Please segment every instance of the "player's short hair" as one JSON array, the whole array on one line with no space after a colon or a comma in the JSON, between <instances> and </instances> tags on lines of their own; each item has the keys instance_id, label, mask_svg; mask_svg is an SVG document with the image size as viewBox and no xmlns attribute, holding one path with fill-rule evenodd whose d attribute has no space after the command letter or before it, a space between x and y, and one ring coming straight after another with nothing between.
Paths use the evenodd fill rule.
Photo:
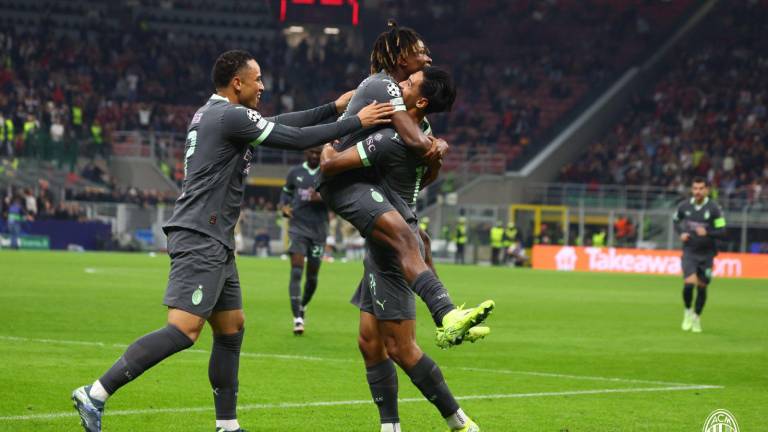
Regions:
<instances>
[{"instance_id":1,"label":"player's short hair","mask_svg":"<svg viewBox=\"0 0 768 432\"><path fill-rule=\"evenodd\" d=\"M420 95L430 101L424 111L427 114L441 112L447 112L451 110L456 97L456 88L453 80L450 74L445 70L435 67L426 67L423 71L423 80L420 86Z\"/></svg>"},{"instance_id":2,"label":"player's short hair","mask_svg":"<svg viewBox=\"0 0 768 432\"><path fill-rule=\"evenodd\" d=\"M696 176L692 178L691 184L698 183L702 183L707 187L709 187L709 183L706 178L700 176Z\"/></svg>"},{"instance_id":3,"label":"player's short hair","mask_svg":"<svg viewBox=\"0 0 768 432\"><path fill-rule=\"evenodd\" d=\"M241 69L245 67L248 61L256 59L249 52L241 50L231 50L223 53L219 56L213 66L211 73L211 79L216 89L226 88L232 79Z\"/></svg>"},{"instance_id":4,"label":"player's short hair","mask_svg":"<svg viewBox=\"0 0 768 432\"><path fill-rule=\"evenodd\" d=\"M402 56L405 56L416 53L418 49L418 41L422 39L420 35L413 29L406 27L399 27L394 19L390 19L387 24L389 29L378 36L374 43L372 50L370 59L371 63L371 73L373 74L383 70L391 72L396 68L398 59Z\"/></svg>"}]
</instances>

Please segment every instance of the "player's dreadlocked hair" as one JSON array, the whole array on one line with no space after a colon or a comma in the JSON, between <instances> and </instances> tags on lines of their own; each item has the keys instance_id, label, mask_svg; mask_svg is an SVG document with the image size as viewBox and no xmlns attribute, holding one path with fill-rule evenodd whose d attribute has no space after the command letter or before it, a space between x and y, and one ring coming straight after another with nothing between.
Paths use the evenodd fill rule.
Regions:
<instances>
[{"instance_id":1,"label":"player's dreadlocked hair","mask_svg":"<svg viewBox=\"0 0 768 432\"><path fill-rule=\"evenodd\" d=\"M389 29L379 35L374 43L371 55L371 73L373 74L383 70L390 72L396 68L398 59L402 56L413 54L418 50L418 41L422 39L420 35L411 28L403 27L398 27L397 23L391 18L387 24Z\"/></svg>"}]
</instances>

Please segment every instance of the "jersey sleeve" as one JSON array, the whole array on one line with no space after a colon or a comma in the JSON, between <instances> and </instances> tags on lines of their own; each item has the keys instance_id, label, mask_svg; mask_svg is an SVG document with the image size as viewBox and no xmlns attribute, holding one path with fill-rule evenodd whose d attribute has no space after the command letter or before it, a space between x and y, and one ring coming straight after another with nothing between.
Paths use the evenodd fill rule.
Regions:
<instances>
[{"instance_id":1,"label":"jersey sleeve","mask_svg":"<svg viewBox=\"0 0 768 432\"><path fill-rule=\"evenodd\" d=\"M392 141L391 137L383 137L378 140L375 139L376 135L372 135L356 144L357 150L364 167L385 165L401 151L408 151L404 147Z\"/></svg>"},{"instance_id":2,"label":"jersey sleeve","mask_svg":"<svg viewBox=\"0 0 768 432\"><path fill-rule=\"evenodd\" d=\"M679 235L685 232L684 225L684 221L683 221L685 217L683 209L683 204L678 206L673 218L675 232Z\"/></svg>"},{"instance_id":3,"label":"jersey sleeve","mask_svg":"<svg viewBox=\"0 0 768 432\"><path fill-rule=\"evenodd\" d=\"M292 201L296 187L295 183L293 181L294 175L294 171L293 169L288 172L285 183L281 191L280 198L280 204L283 205L289 204Z\"/></svg>"},{"instance_id":4,"label":"jersey sleeve","mask_svg":"<svg viewBox=\"0 0 768 432\"><path fill-rule=\"evenodd\" d=\"M272 117L265 118L268 121L294 127L304 127L318 124L329 120L337 115L336 106L334 102L331 102L312 109L282 114Z\"/></svg>"},{"instance_id":5,"label":"jersey sleeve","mask_svg":"<svg viewBox=\"0 0 768 432\"><path fill-rule=\"evenodd\" d=\"M361 128L359 117L355 116L336 122L312 126L298 127L289 126L263 118L258 112L238 105L227 107L223 115L222 122L222 127L227 138L240 142L246 141L252 146L263 145L269 147L290 150L304 150L322 144L350 133Z\"/></svg>"},{"instance_id":6,"label":"jersey sleeve","mask_svg":"<svg viewBox=\"0 0 768 432\"><path fill-rule=\"evenodd\" d=\"M711 237L720 238L724 238L726 234L726 221L722 210L719 205L713 203L711 213L711 228L708 233Z\"/></svg>"},{"instance_id":7,"label":"jersey sleeve","mask_svg":"<svg viewBox=\"0 0 768 432\"><path fill-rule=\"evenodd\" d=\"M365 90L366 103L379 102L388 102L394 107L395 111L404 111L406 110L402 96L401 90L397 82L387 79L373 79L367 86Z\"/></svg>"}]
</instances>

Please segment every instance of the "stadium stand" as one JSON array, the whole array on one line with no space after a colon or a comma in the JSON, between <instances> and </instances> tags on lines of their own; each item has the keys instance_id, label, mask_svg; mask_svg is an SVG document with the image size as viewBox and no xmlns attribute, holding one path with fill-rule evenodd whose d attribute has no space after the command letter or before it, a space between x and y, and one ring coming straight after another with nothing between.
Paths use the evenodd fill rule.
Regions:
<instances>
[{"instance_id":1,"label":"stadium stand","mask_svg":"<svg viewBox=\"0 0 768 432\"><path fill-rule=\"evenodd\" d=\"M768 199L768 190L765 185L768 174L768 114L766 106L768 102L768 63L764 54L768 46L768 8L753 8L741 3L726 2L715 12L697 36L681 47L665 74L645 93L636 95L623 118L601 139L593 143L583 156L561 168L560 181L591 184L648 185L679 193L687 192L689 180L694 176L707 177L724 198L736 198L753 204Z\"/></svg>"}]
</instances>

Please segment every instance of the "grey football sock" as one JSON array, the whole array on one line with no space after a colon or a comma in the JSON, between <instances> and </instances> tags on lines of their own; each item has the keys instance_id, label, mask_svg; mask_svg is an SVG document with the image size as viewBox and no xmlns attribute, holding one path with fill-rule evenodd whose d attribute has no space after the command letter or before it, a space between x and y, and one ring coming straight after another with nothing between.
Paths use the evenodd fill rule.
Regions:
<instances>
[{"instance_id":1,"label":"grey football sock","mask_svg":"<svg viewBox=\"0 0 768 432\"><path fill-rule=\"evenodd\" d=\"M445 287L432 271L427 270L417 276L412 285L412 289L426 304L432 316L435 323L438 327L442 326L442 318L449 312L455 308Z\"/></svg>"},{"instance_id":2,"label":"grey football sock","mask_svg":"<svg viewBox=\"0 0 768 432\"><path fill-rule=\"evenodd\" d=\"M117 361L99 380L107 392L111 395L121 387L136 378L162 360L193 345L193 341L175 326L168 324L166 327L146 335L137 340L129 346L125 352Z\"/></svg>"},{"instance_id":3,"label":"grey football sock","mask_svg":"<svg viewBox=\"0 0 768 432\"><path fill-rule=\"evenodd\" d=\"M441 371L435 362L425 354L424 354L414 367L406 371L414 385L419 389L426 399L436 406L443 418L447 417L454 413L458 410L459 406L452 394L445 381Z\"/></svg>"},{"instance_id":4,"label":"grey football sock","mask_svg":"<svg viewBox=\"0 0 768 432\"><path fill-rule=\"evenodd\" d=\"M237 418L236 411L238 388L238 375L240 351L243 339L244 329L234 334L220 335L214 334L213 343L209 365L209 379L213 392L217 420L231 420Z\"/></svg>"},{"instance_id":5,"label":"grey football sock","mask_svg":"<svg viewBox=\"0 0 768 432\"><path fill-rule=\"evenodd\" d=\"M379 411L381 423L399 423L398 406L397 396L398 392L398 384L397 375L394 363L391 359L389 359L370 367L366 367L366 376L374 402L377 406Z\"/></svg>"},{"instance_id":6,"label":"grey football sock","mask_svg":"<svg viewBox=\"0 0 768 432\"><path fill-rule=\"evenodd\" d=\"M291 308L294 318L298 317L300 316L301 296L301 283L303 268L301 267L291 267L291 272L290 276L289 289Z\"/></svg>"}]
</instances>

